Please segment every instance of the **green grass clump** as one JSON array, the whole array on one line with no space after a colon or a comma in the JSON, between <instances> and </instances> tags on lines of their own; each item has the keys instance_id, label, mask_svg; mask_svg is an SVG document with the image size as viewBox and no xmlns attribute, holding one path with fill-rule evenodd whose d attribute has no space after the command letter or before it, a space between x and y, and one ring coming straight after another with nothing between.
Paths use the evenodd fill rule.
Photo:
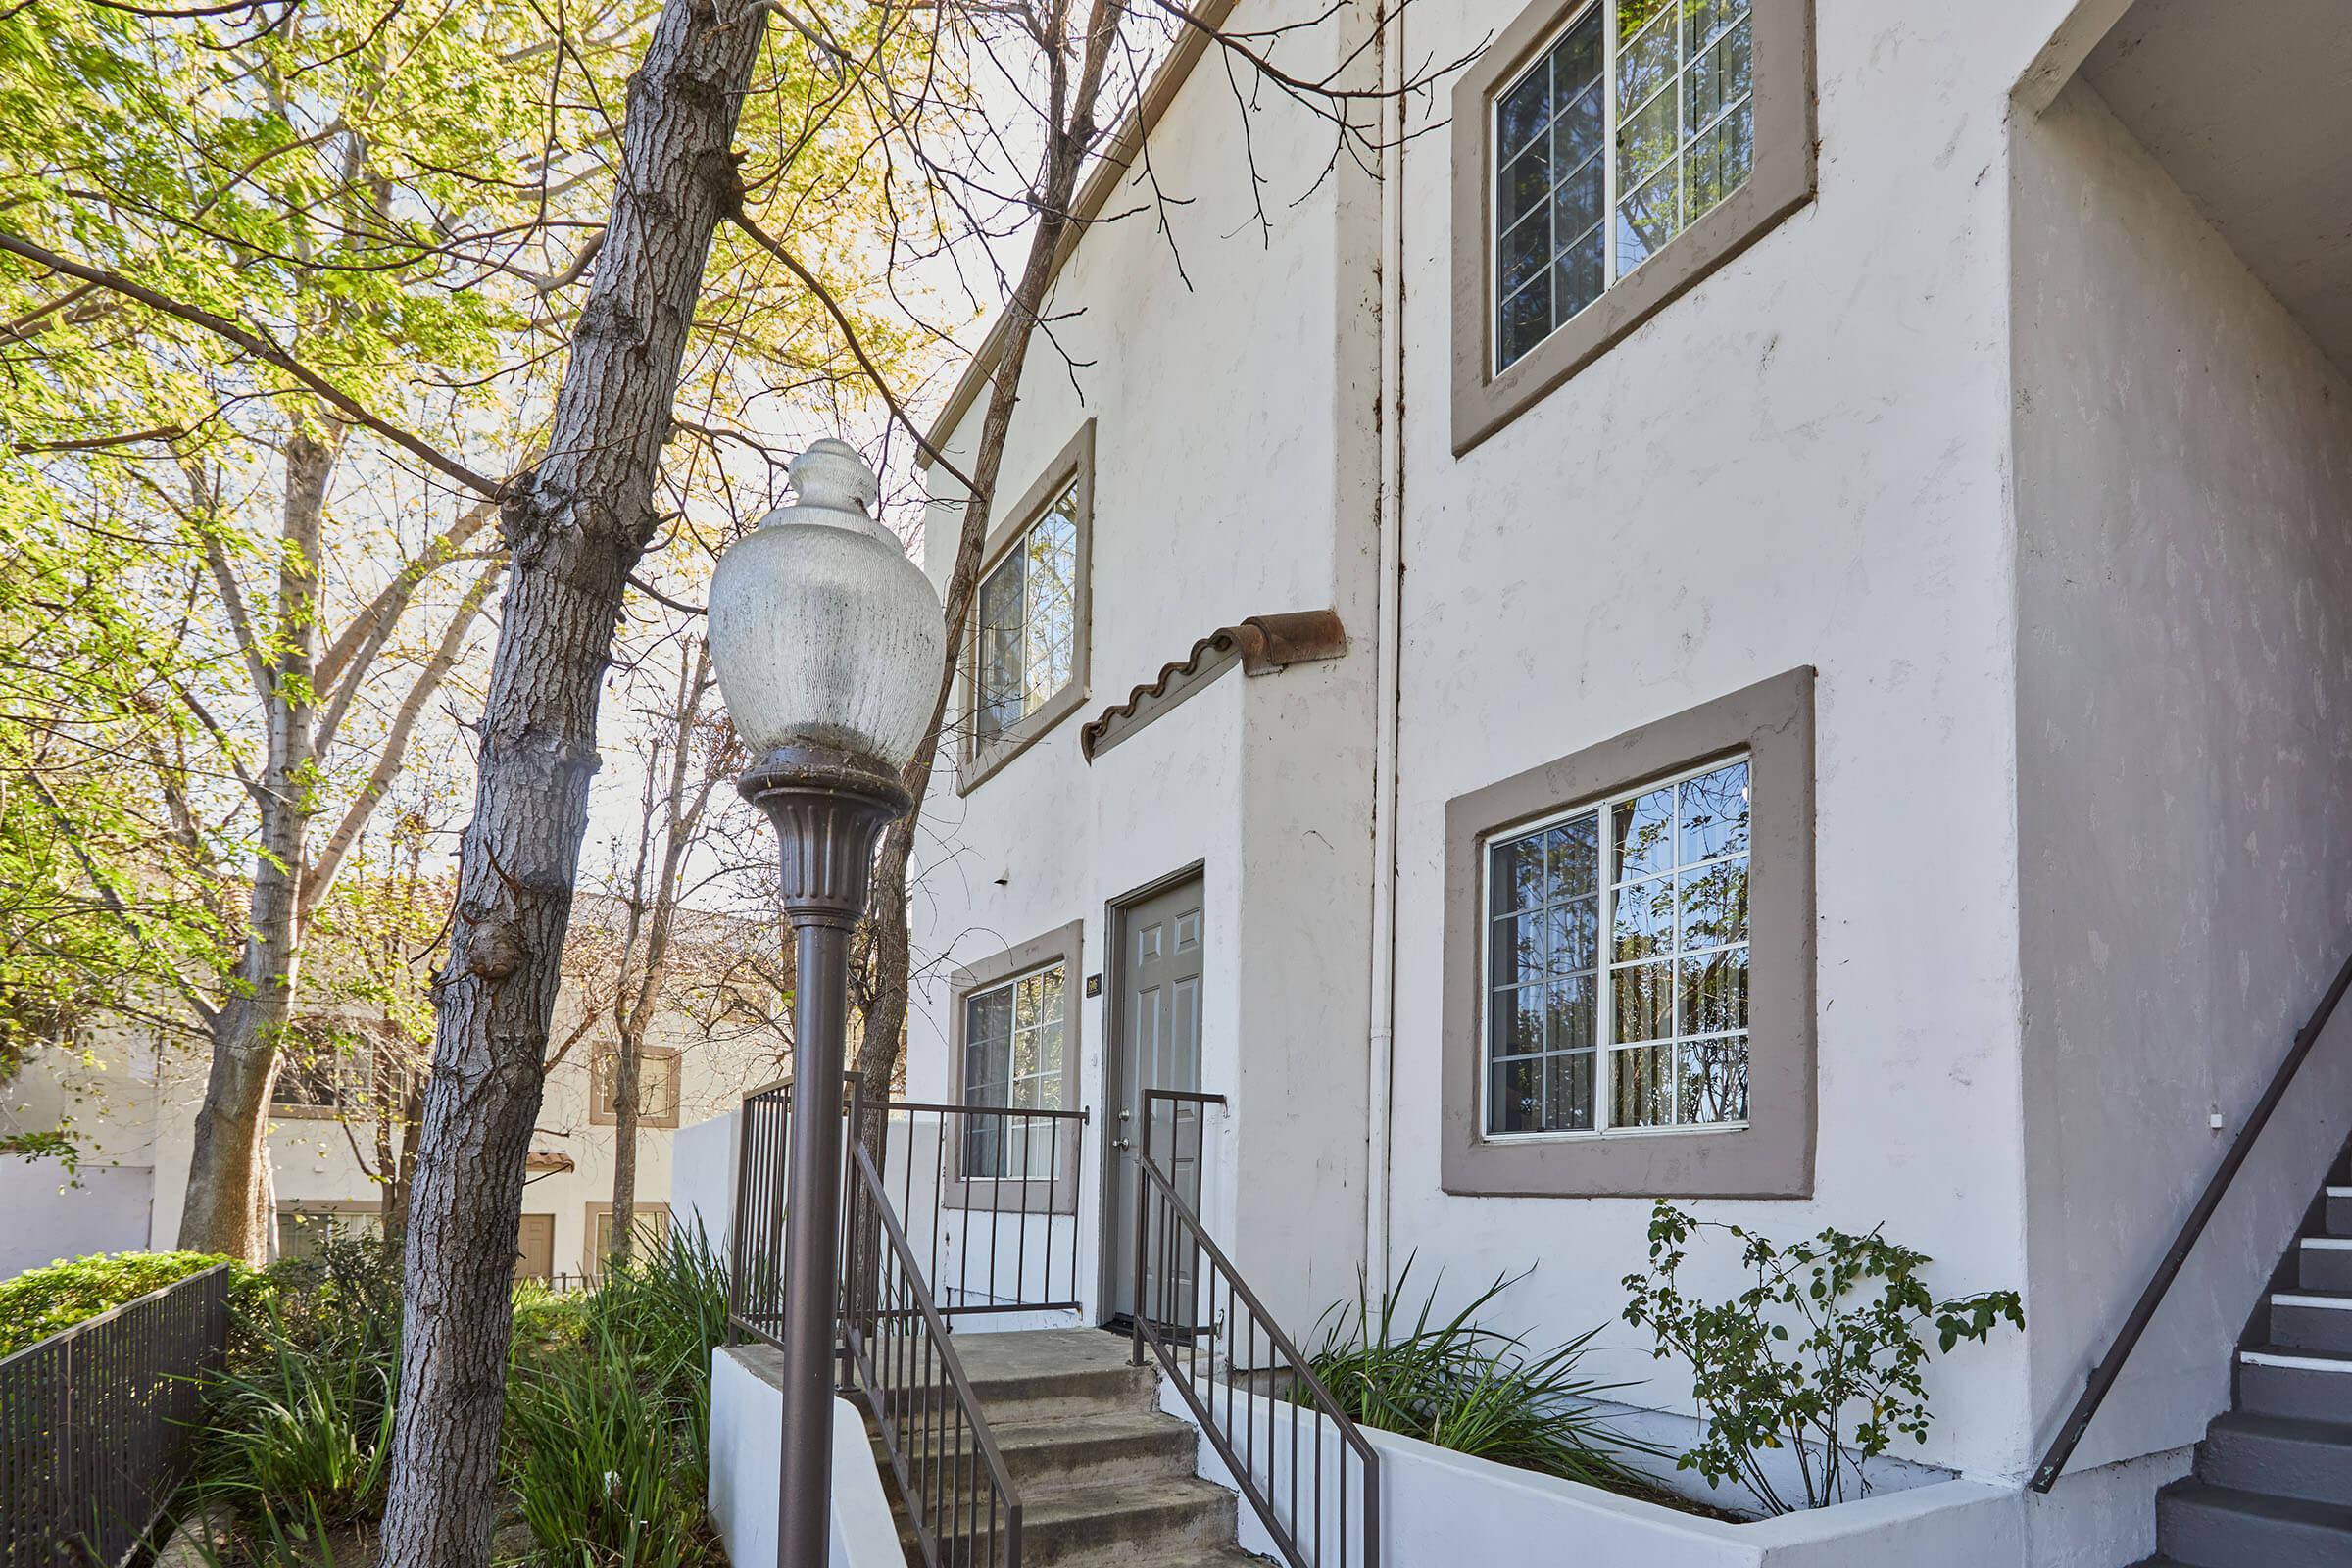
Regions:
<instances>
[{"instance_id":1,"label":"green grass clump","mask_svg":"<svg viewBox=\"0 0 2352 1568\"><path fill-rule=\"evenodd\" d=\"M1615 1491L1649 1495L1656 1485L1623 1463L1618 1454L1648 1448L1613 1431L1592 1406L1595 1399L1629 1385L1595 1381L1579 1369L1597 1329L1538 1354L1521 1338L1479 1324L1476 1317L1524 1275L1499 1278L1449 1318L1437 1317L1435 1285L1407 1320L1403 1303L1412 1265L1409 1261L1397 1280L1375 1303L1364 1282L1351 1310L1344 1305L1327 1312L1309 1365L1345 1412L1358 1424L1406 1435L1465 1454Z\"/></svg>"}]
</instances>

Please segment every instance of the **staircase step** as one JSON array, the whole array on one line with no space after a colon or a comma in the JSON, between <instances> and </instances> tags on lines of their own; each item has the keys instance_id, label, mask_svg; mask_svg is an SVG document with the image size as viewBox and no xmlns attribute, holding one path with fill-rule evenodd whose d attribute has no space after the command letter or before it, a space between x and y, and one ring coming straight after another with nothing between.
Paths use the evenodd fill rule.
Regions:
<instances>
[{"instance_id":1,"label":"staircase step","mask_svg":"<svg viewBox=\"0 0 2352 1568\"><path fill-rule=\"evenodd\" d=\"M2268 1345L2238 1352L2236 1408L2241 1411L2318 1421L2352 1423L2352 1354L2308 1348Z\"/></svg>"},{"instance_id":2,"label":"staircase step","mask_svg":"<svg viewBox=\"0 0 2352 1568\"><path fill-rule=\"evenodd\" d=\"M1108 1411L1152 1409L1156 1406L1156 1375L1148 1367L1132 1366L1130 1343L1097 1329L1014 1332L968 1332L956 1335L956 1347L970 1384L991 1426L1021 1421L1056 1419Z\"/></svg>"},{"instance_id":3,"label":"staircase step","mask_svg":"<svg viewBox=\"0 0 2352 1568\"><path fill-rule=\"evenodd\" d=\"M1215 1552L1230 1550L1237 1522L1237 1495L1225 1489L1190 1476L1140 1487L1116 1486L1063 1490L1024 1503L1022 1560L1030 1568L1139 1568L1215 1559Z\"/></svg>"},{"instance_id":4,"label":"staircase step","mask_svg":"<svg viewBox=\"0 0 2352 1568\"><path fill-rule=\"evenodd\" d=\"M2269 1299L2270 1342L2278 1346L2352 1352L2352 1293L2305 1292L2274 1293Z\"/></svg>"},{"instance_id":5,"label":"staircase step","mask_svg":"<svg viewBox=\"0 0 2352 1568\"><path fill-rule=\"evenodd\" d=\"M2215 1486L2352 1508L2352 1425L2234 1412L2217 1417L2197 1450L2196 1476Z\"/></svg>"},{"instance_id":6,"label":"staircase step","mask_svg":"<svg viewBox=\"0 0 2352 1568\"><path fill-rule=\"evenodd\" d=\"M2170 1484L2158 1496L2158 1539L2164 1555L2192 1568L2340 1568L2352 1559L2352 1508L2272 1496L2190 1480Z\"/></svg>"},{"instance_id":7,"label":"staircase step","mask_svg":"<svg viewBox=\"0 0 2352 1568\"><path fill-rule=\"evenodd\" d=\"M2329 1185L2326 1190L2325 1209L2327 1229L2332 1236L2352 1236L2352 1186Z\"/></svg>"},{"instance_id":8,"label":"staircase step","mask_svg":"<svg viewBox=\"0 0 2352 1568\"><path fill-rule=\"evenodd\" d=\"M2303 1237L2298 1241L2296 1273L2299 1288L2306 1292L2328 1293L2352 1291L2352 1238L2327 1237Z\"/></svg>"},{"instance_id":9,"label":"staircase step","mask_svg":"<svg viewBox=\"0 0 2352 1568\"><path fill-rule=\"evenodd\" d=\"M1199 1447L1198 1431L1185 1422L1155 1411L1119 1410L1037 1421L990 1422L990 1434L1017 1490L1030 1501L1055 1489L1122 1483L1148 1484L1161 1477L1192 1475ZM967 1429L925 1432L917 1425L906 1434L915 1456L946 1455L961 1465L965 1486L975 1490L984 1486L985 1467L971 1464L972 1446ZM879 1463L891 1463L877 1434L873 1439Z\"/></svg>"}]
</instances>

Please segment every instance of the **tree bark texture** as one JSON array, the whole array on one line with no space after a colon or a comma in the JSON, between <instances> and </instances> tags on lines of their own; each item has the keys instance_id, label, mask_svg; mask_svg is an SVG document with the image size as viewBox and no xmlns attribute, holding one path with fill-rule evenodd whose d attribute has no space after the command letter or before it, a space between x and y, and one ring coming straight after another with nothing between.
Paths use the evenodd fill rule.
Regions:
<instances>
[{"instance_id":1,"label":"tree bark texture","mask_svg":"<svg viewBox=\"0 0 2352 1568\"><path fill-rule=\"evenodd\" d=\"M708 0L667 0L629 90L613 210L539 467L517 482L501 517L512 560L482 726L475 813L463 841L449 963L436 980L437 1029L405 1255L401 1396L379 1561L386 1568L484 1568L498 1510L497 1454L511 1322L511 1280L521 1196L594 767L597 707L627 576L654 535L653 484L712 234L737 193L730 144L760 49L765 9L737 0L723 14Z\"/></svg>"},{"instance_id":2,"label":"tree bark texture","mask_svg":"<svg viewBox=\"0 0 2352 1568\"><path fill-rule=\"evenodd\" d=\"M249 894L248 926L231 994L211 1019L213 1051L206 1091L194 1124L191 1162L178 1241L183 1250L223 1253L257 1265L267 1261L274 1216L263 1214L265 1149L269 1108L297 975L301 931L300 877L315 802L313 725L318 597L318 567L326 495L341 445L341 428L298 423L287 441L274 638L263 652L268 751L258 793L259 843Z\"/></svg>"}]
</instances>

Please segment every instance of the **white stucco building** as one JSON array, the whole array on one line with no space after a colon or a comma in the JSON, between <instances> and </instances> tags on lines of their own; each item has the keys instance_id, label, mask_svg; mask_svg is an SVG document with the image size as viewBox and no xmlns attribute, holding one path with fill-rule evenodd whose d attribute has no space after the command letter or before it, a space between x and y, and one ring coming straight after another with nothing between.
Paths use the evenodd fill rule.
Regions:
<instances>
[{"instance_id":1,"label":"white stucco building","mask_svg":"<svg viewBox=\"0 0 2352 1568\"><path fill-rule=\"evenodd\" d=\"M0 1126L28 1133L70 1121L80 1157L73 1170L56 1160L10 1160L0 1170L0 1199L10 1218L0 1229L0 1278L67 1256L175 1248L208 1059L199 1045L148 1032L109 1027L76 1050L41 1053L0 1094ZM559 997L554 1037L563 1054L549 1069L530 1151L516 1245L516 1277L572 1283L599 1272L610 1246L616 1124L612 1074L614 1048L609 1023L584 1022L581 997L568 982ZM304 1045L311 1032L299 1028L270 1108L269 1142L281 1253L305 1250L323 1225L374 1232L381 1224L384 1173L376 1144L379 1094L366 1030L349 1027L333 1054ZM732 1108L746 1092L781 1075L790 1054L774 1031L730 1026L712 1029L675 1010L658 1015L649 1031L643 1072L636 1195L648 1230L667 1227L678 1131ZM705 1224L716 1246L724 1224L713 1216Z\"/></svg>"},{"instance_id":2,"label":"white stucco building","mask_svg":"<svg viewBox=\"0 0 2352 1568\"><path fill-rule=\"evenodd\" d=\"M1874 1227L1932 1255L1941 1290L2021 1289L2028 1326L1937 1363L1927 1462L2017 1496L1990 1560L2114 1566L2155 1549L2156 1495L2231 1400L2235 1354L2352 1125L2352 1038L2323 1036L2054 1493L2019 1490L2352 943L2352 30L2336 6L2101 0L1843 6L1796 0L1480 0L1402 9L1375 46L1369 7L1280 38L1293 74L1468 62L1335 161L1328 123L1180 50L1149 121L1152 177L1191 203L1098 225L1066 253L1011 428L981 595L959 739L934 787L917 897L909 1097L1091 1109L1089 1156L1068 1205L1089 1320L1124 1311L1125 1151L1143 1085L1210 1092L1202 1217L1269 1305L1298 1334L1369 1273L1467 1289L1523 1269L1497 1323L1549 1345L1595 1326L1638 1404L1688 1409L1689 1382L1618 1319L1654 1196L1783 1237ZM983 355L937 427L951 458L971 452L994 361ZM944 570L960 514L939 469L926 559ZM1091 195L1098 213L1151 203L1115 170ZM1228 25L1264 29L1297 10L1245 0Z\"/></svg>"}]
</instances>

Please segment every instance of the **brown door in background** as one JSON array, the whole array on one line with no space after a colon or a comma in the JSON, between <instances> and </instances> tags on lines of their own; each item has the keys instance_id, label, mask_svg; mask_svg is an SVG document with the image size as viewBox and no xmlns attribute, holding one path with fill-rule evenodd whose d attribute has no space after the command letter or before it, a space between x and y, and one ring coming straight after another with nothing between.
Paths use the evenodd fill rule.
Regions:
<instances>
[{"instance_id":1,"label":"brown door in background","mask_svg":"<svg viewBox=\"0 0 2352 1568\"><path fill-rule=\"evenodd\" d=\"M551 1213L524 1213L519 1216L514 1276L518 1280L548 1281L552 1278L555 1216Z\"/></svg>"},{"instance_id":2,"label":"brown door in background","mask_svg":"<svg viewBox=\"0 0 2352 1568\"><path fill-rule=\"evenodd\" d=\"M1138 1183L1135 1161L1141 1152L1147 1089L1200 1090L1200 1011L1202 977L1202 882L1197 874L1119 909L1113 963L1117 1018L1106 1059L1106 1102L1114 1107L1109 1213L1103 1216L1110 1273L1106 1294L1112 1317L1128 1317L1135 1311ZM1172 1174L1187 1199L1198 1199L1198 1118L1188 1114L1181 1129L1172 1128L1164 1111L1152 1135L1154 1163ZM1147 1267L1146 1298L1163 1300L1156 1274ZM1183 1299L1190 1266L1182 1266L1171 1299Z\"/></svg>"}]
</instances>

